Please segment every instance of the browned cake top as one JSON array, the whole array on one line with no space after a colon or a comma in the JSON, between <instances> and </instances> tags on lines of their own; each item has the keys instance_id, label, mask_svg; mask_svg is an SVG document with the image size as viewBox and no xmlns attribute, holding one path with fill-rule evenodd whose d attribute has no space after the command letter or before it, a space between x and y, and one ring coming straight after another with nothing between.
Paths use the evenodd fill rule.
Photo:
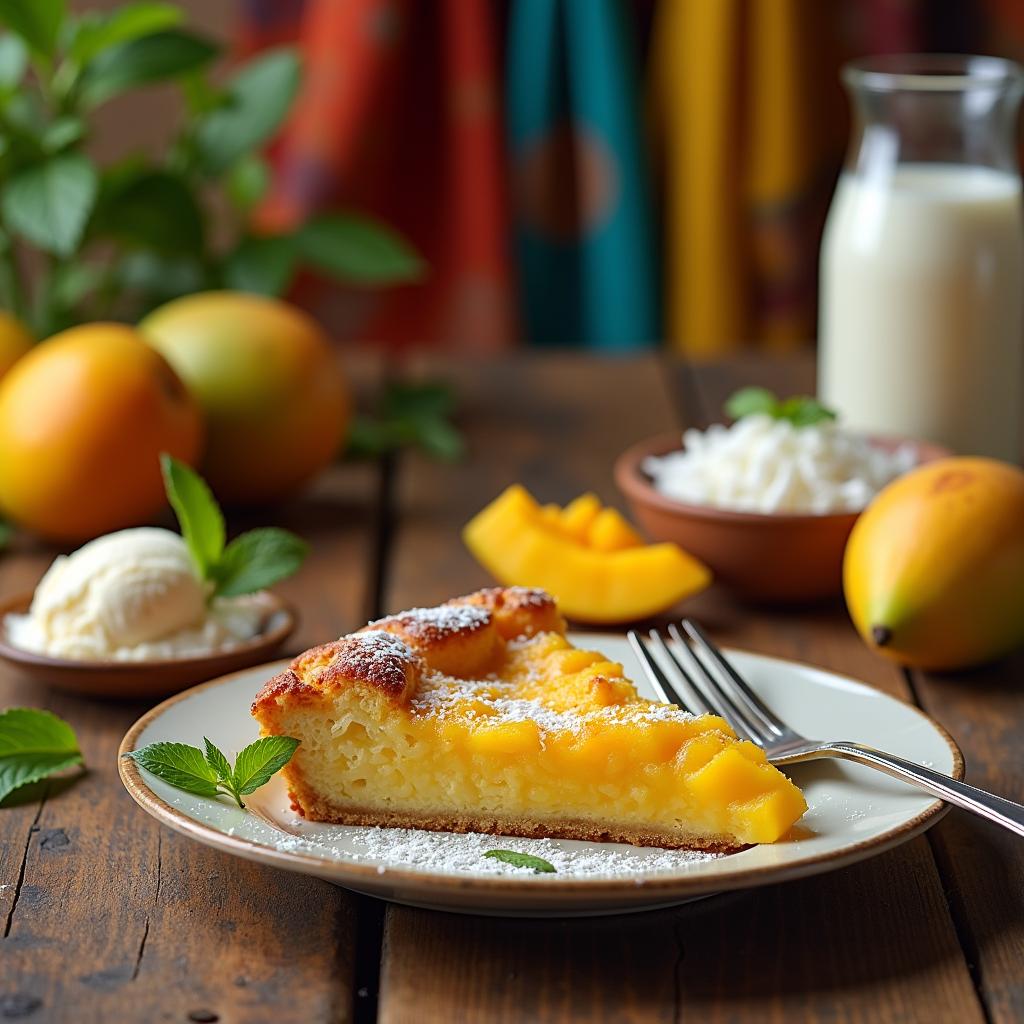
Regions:
<instances>
[{"instance_id":1,"label":"browned cake top","mask_svg":"<svg viewBox=\"0 0 1024 1024\"><path fill-rule=\"evenodd\" d=\"M299 702L336 687L361 685L396 701L405 701L414 692L425 669L469 679L496 663L507 639L550 631L565 632L565 624L552 597L542 590L514 587L485 589L432 608L417 608L372 622L358 632L310 649L294 659L289 669L268 681L253 704L253 711L279 701Z\"/></svg>"}]
</instances>

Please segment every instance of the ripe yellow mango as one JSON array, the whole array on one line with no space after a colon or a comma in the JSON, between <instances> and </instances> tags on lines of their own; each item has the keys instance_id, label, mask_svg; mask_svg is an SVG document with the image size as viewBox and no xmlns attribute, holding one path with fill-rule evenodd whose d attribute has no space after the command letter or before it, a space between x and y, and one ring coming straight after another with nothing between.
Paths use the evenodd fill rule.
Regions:
<instances>
[{"instance_id":1,"label":"ripe yellow mango","mask_svg":"<svg viewBox=\"0 0 1024 1024\"><path fill-rule=\"evenodd\" d=\"M851 534L844 557L844 591L852 620L867 643L898 663L921 668L945 670L961 668L998 658L1024 642L1024 470L990 459L961 457L935 461L912 471L886 487L859 518Z\"/></svg>"},{"instance_id":2,"label":"ripe yellow mango","mask_svg":"<svg viewBox=\"0 0 1024 1024\"><path fill-rule=\"evenodd\" d=\"M470 521L464 529L463 538L472 555L502 584L539 587L551 592L567 617L591 623L613 623L630 621L660 612L709 585L712 576L705 566L672 543L645 545L618 514L607 516L594 495L586 495L569 504L559 517L547 506L542 508L524 488L514 484Z\"/></svg>"}]
</instances>

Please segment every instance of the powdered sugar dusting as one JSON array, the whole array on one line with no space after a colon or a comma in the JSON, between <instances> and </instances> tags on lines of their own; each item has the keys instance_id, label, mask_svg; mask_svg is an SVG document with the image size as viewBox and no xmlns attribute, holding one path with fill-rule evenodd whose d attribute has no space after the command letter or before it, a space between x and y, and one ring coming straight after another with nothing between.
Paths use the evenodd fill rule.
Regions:
<instances>
[{"instance_id":1,"label":"powdered sugar dusting","mask_svg":"<svg viewBox=\"0 0 1024 1024\"><path fill-rule=\"evenodd\" d=\"M335 657L318 671L314 668L313 675L339 673L347 678L364 679L397 694L404 691L407 673L419 660L417 655L398 637L383 631L369 631L354 634L337 641Z\"/></svg>"},{"instance_id":2,"label":"powdered sugar dusting","mask_svg":"<svg viewBox=\"0 0 1024 1024\"><path fill-rule=\"evenodd\" d=\"M551 607L554 603L552 596L545 590L520 586L505 587L505 594L519 605L541 609Z\"/></svg>"},{"instance_id":3,"label":"powdered sugar dusting","mask_svg":"<svg viewBox=\"0 0 1024 1024\"><path fill-rule=\"evenodd\" d=\"M339 826L320 826L316 834L305 835L277 833L274 843L278 848L377 865L380 872L391 868L419 871L426 874L501 875L538 879L567 878L638 878L651 874L675 872L725 855L698 851L674 850L606 843L598 844L572 840L532 839L476 833L458 834L398 828ZM537 875L533 870L484 857L485 853L493 849L510 850L542 858L556 868L556 874ZM344 834L344 849L331 841L331 832ZM296 830L309 828L309 824L297 819L294 823Z\"/></svg>"},{"instance_id":4,"label":"powdered sugar dusting","mask_svg":"<svg viewBox=\"0 0 1024 1024\"><path fill-rule=\"evenodd\" d=\"M447 636L458 633L475 631L487 625L491 619L491 614L487 609L472 605L447 604L429 608L415 608L381 619L369 623L367 628L382 627L393 625L399 626L411 635L416 636L422 635Z\"/></svg>"},{"instance_id":5,"label":"powdered sugar dusting","mask_svg":"<svg viewBox=\"0 0 1024 1024\"><path fill-rule=\"evenodd\" d=\"M369 630L364 632L353 634L344 639L352 644L369 660L374 661L397 658L410 664L415 660L415 655L408 646L398 637L383 630Z\"/></svg>"}]
</instances>

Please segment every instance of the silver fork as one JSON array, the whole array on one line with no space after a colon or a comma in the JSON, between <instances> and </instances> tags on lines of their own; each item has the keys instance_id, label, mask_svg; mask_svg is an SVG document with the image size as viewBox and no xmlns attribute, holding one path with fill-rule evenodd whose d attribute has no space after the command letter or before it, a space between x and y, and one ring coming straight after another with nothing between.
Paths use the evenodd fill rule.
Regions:
<instances>
[{"instance_id":1,"label":"silver fork","mask_svg":"<svg viewBox=\"0 0 1024 1024\"><path fill-rule=\"evenodd\" d=\"M646 642L633 630L627 636L660 700L692 712L718 714L732 725L738 736L762 747L772 764L785 765L832 756L864 764L917 787L946 802L973 812L1024 837L1024 806L959 781L924 766L856 742L812 740L799 734L767 707L695 622L683 619L685 638L674 624L667 627L673 643L668 645L658 632L652 629ZM666 668L678 677L673 681ZM660 655L660 664L651 651Z\"/></svg>"}]
</instances>

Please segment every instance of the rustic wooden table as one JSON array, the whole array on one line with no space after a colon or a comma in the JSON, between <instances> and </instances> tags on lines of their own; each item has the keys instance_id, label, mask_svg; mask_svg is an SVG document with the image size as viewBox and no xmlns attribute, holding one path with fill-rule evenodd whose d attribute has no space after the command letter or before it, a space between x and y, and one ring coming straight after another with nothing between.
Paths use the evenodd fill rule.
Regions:
<instances>
[{"instance_id":1,"label":"rustic wooden table","mask_svg":"<svg viewBox=\"0 0 1024 1024\"><path fill-rule=\"evenodd\" d=\"M867 862L812 879L717 898L672 910L611 919L540 921L463 917L388 905L321 882L232 859L166 830L135 806L120 785L114 758L118 742L143 706L89 701L31 688L5 671L0 678L0 704L44 705L67 718L79 732L89 772L70 786L53 786L40 800L0 811L0 1019L43 1021L405 1022L500 1021L904 1021L1008 1024L1024 1020L1024 843L963 814L953 812L928 834ZM738 384L758 382L788 393L812 386L808 361L737 361L692 369L649 358L615 361L552 354L486 364L425 366L455 381L471 455L461 465L437 466L411 454L381 465L339 466L281 518L312 541L315 557L283 590L303 612L295 650L350 630L378 613L437 601L488 582L460 544L459 526L510 481L521 480L545 500L563 501L588 488L616 502L610 471L613 456L639 437L715 417L723 398ZM840 605L785 612L745 609L712 592L689 607L725 643L810 662L855 676L926 709L948 728L965 749L969 780L1024 801L1024 659L954 678L902 672L874 657L857 639ZM53 553L24 544L0 559L1 594L30 589Z\"/></svg>"}]
</instances>

